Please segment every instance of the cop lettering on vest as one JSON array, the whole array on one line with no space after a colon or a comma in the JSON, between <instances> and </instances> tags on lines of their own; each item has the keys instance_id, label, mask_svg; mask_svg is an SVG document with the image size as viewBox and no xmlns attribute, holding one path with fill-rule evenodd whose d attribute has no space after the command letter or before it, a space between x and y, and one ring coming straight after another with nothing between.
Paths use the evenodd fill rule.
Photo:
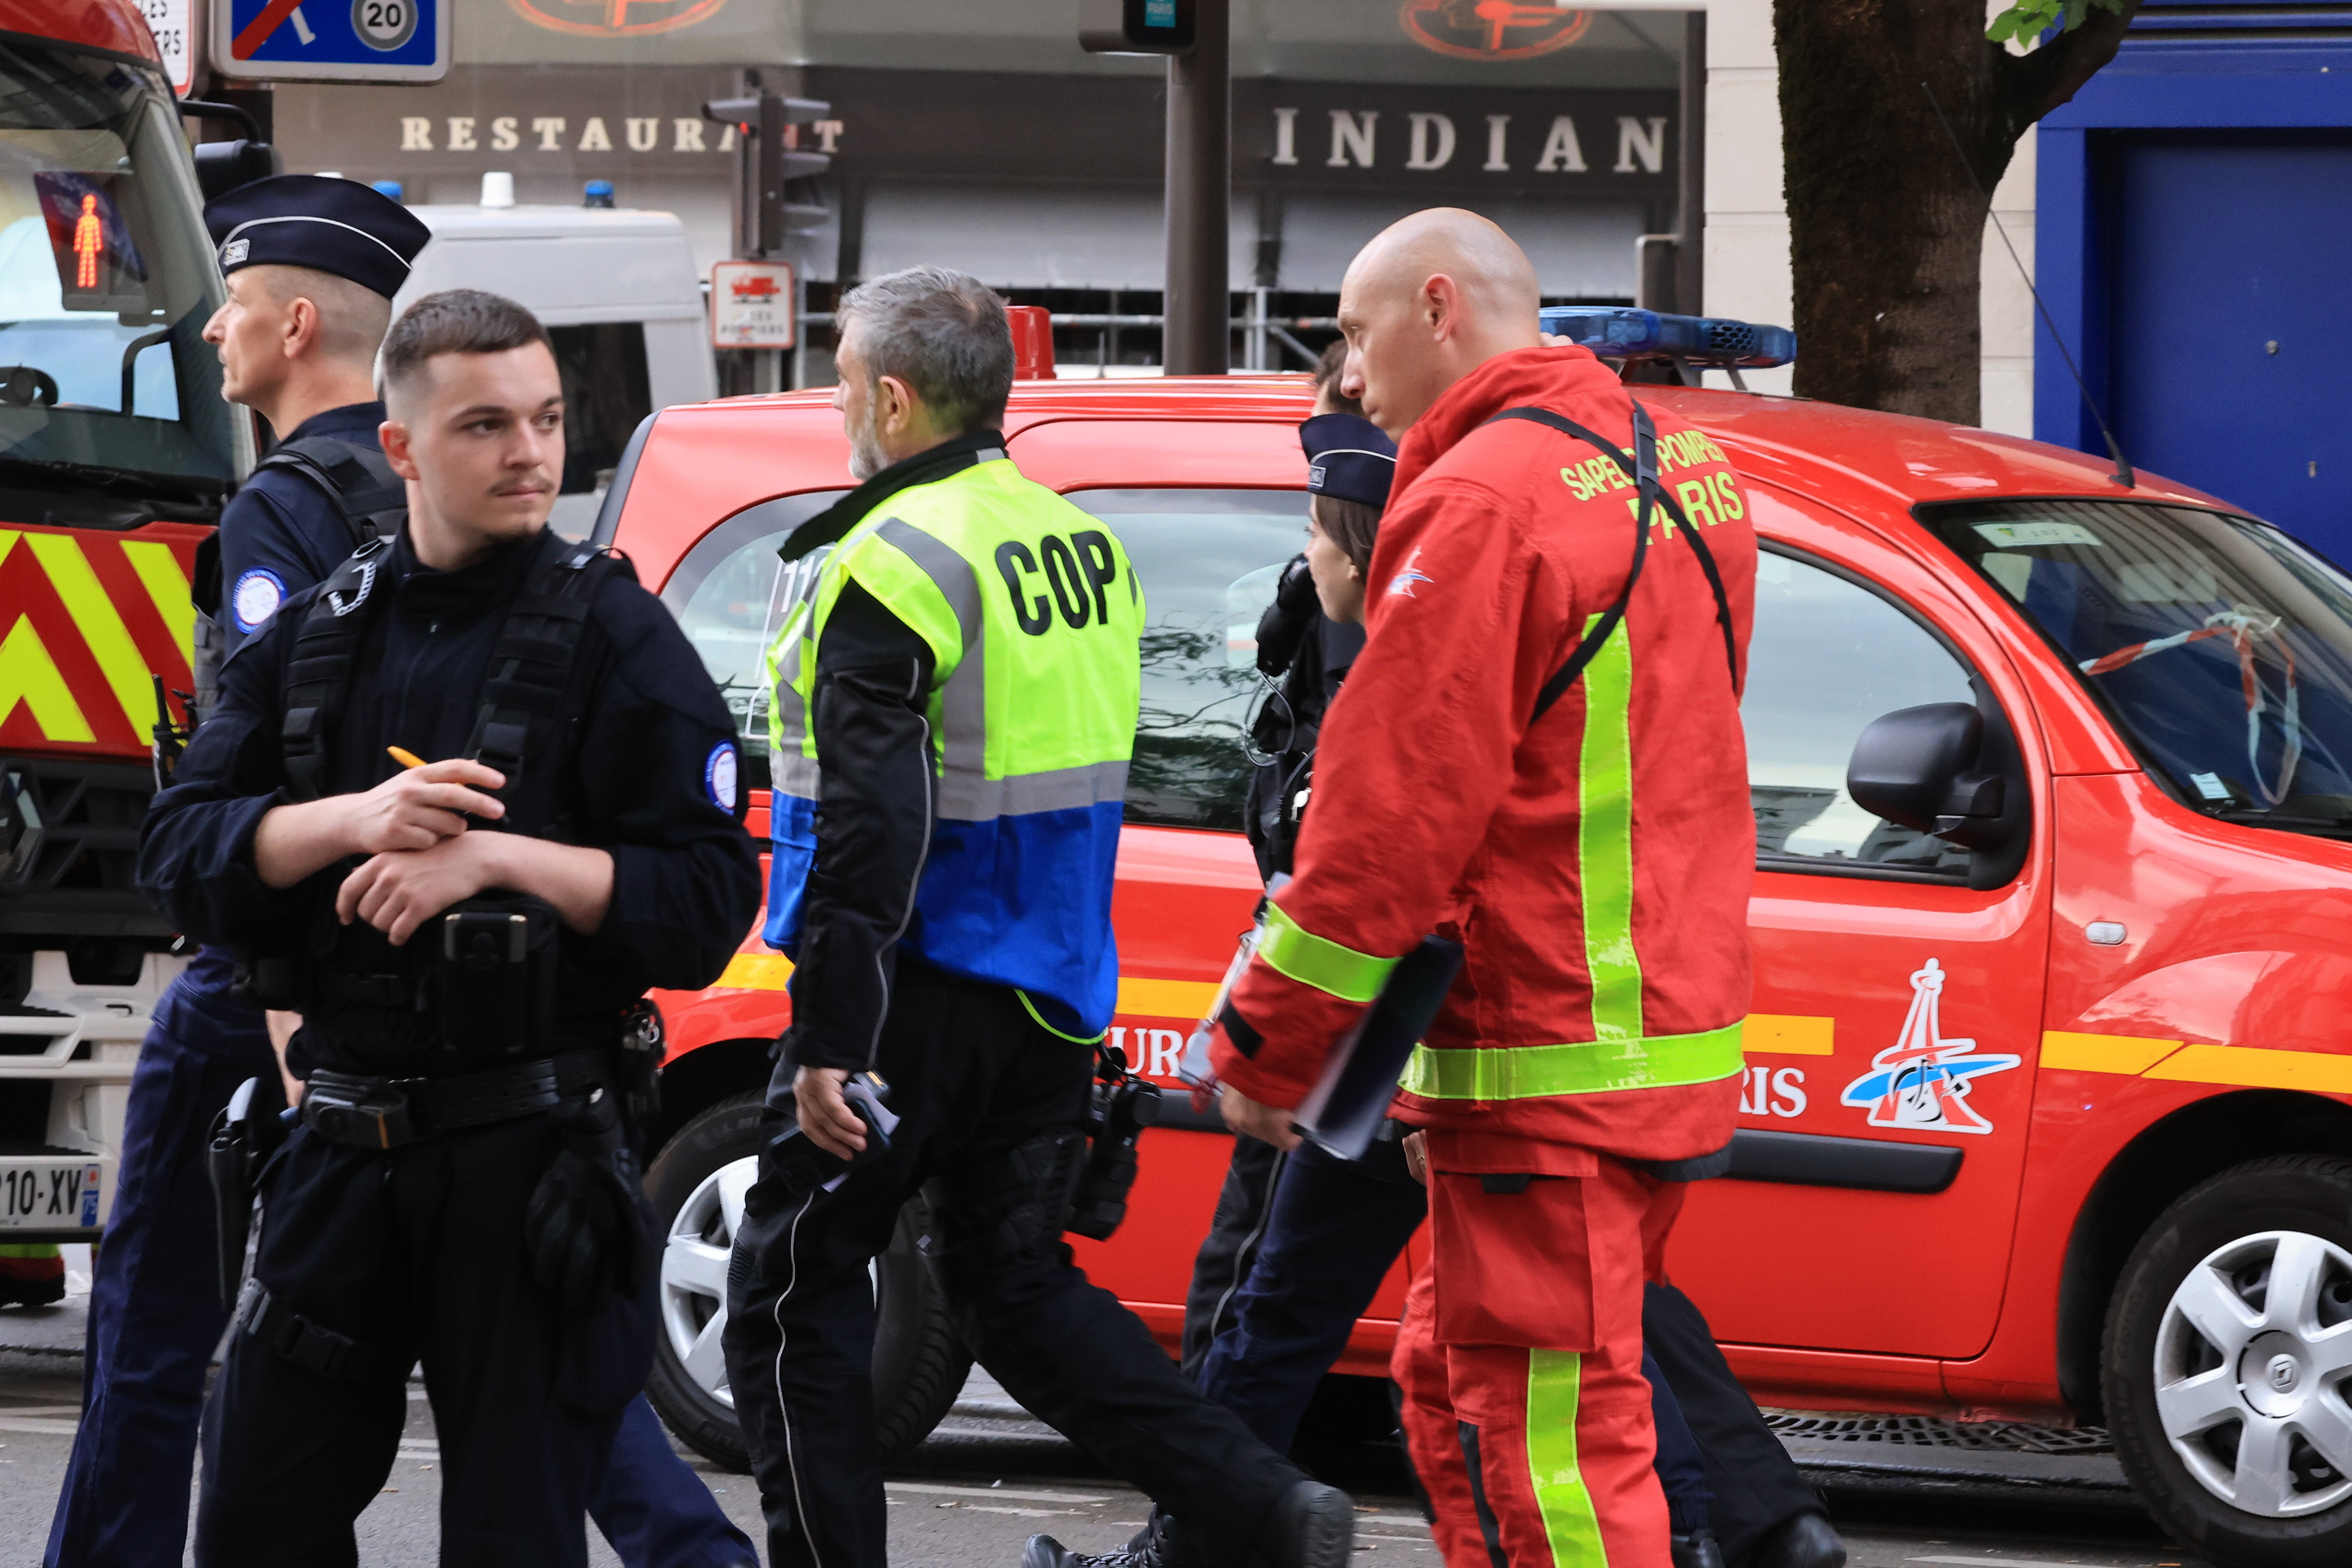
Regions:
<instances>
[{"instance_id":1,"label":"cop lettering on vest","mask_svg":"<svg viewBox=\"0 0 2352 1568\"><path fill-rule=\"evenodd\" d=\"M992 557L1012 595L1016 621L1024 634L1038 637L1049 630L1055 610L1071 630L1108 624L1108 587L1118 579L1117 554L1105 532L1088 529L1066 539L1054 533L1042 536L1035 552L1016 540L1000 543Z\"/></svg>"}]
</instances>

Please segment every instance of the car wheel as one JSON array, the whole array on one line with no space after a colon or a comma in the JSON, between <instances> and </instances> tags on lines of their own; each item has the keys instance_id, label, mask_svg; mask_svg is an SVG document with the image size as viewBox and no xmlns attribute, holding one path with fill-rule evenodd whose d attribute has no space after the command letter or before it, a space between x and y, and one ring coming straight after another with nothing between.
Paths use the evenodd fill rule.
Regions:
<instances>
[{"instance_id":1,"label":"car wheel","mask_svg":"<svg viewBox=\"0 0 2352 1568\"><path fill-rule=\"evenodd\" d=\"M2352 1562L2352 1160L2283 1155L2240 1165L2195 1187L2163 1215L2133 1251L2111 1305L2103 1348L2104 1394L2119 1458L2142 1500L2179 1538L2219 1560L2252 1568L2314 1568Z\"/></svg>"},{"instance_id":2,"label":"car wheel","mask_svg":"<svg viewBox=\"0 0 2352 1568\"><path fill-rule=\"evenodd\" d=\"M663 1226L659 1327L647 1394L669 1428L698 1453L728 1468L744 1473L751 1468L747 1445L737 1421L722 1350L729 1257L746 1194L756 1177L761 1098L750 1092L721 1100L688 1121L656 1159L646 1177L651 1203ZM873 1374L878 1439L886 1462L920 1443L947 1414L971 1363L951 1325L947 1301L923 1247L929 1207L919 1195L904 1208L889 1247L873 1267L877 1302Z\"/></svg>"}]
</instances>

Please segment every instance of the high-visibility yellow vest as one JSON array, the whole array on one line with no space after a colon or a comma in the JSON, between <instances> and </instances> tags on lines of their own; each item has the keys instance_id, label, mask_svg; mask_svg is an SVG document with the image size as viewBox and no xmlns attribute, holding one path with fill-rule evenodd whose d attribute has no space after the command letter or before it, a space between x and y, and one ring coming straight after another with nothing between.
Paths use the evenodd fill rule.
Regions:
<instances>
[{"instance_id":1,"label":"high-visibility yellow vest","mask_svg":"<svg viewBox=\"0 0 2352 1568\"><path fill-rule=\"evenodd\" d=\"M997 457L889 495L830 548L768 652L773 850L766 942L796 952L812 858L821 756L808 721L821 637L844 586L853 580L927 642L936 662L928 704L936 784L934 832L902 948L956 974L1018 988L1041 1023L1073 1038L1099 1037L1114 1013L1118 969L1109 916L1117 846L1139 706L1142 592L1121 543L1108 527Z\"/></svg>"}]
</instances>

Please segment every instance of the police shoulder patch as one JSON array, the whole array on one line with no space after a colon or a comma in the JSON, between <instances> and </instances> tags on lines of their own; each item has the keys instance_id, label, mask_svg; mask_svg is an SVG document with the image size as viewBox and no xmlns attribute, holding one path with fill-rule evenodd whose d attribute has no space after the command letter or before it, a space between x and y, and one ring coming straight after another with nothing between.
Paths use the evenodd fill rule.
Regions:
<instances>
[{"instance_id":1,"label":"police shoulder patch","mask_svg":"<svg viewBox=\"0 0 2352 1568\"><path fill-rule=\"evenodd\" d=\"M230 596L231 608L238 631L250 635L276 613L286 596L285 583L277 574L264 568L253 568L239 575Z\"/></svg>"},{"instance_id":2,"label":"police shoulder patch","mask_svg":"<svg viewBox=\"0 0 2352 1568\"><path fill-rule=\"evenodd\" d=\"M731 814L736 810L739 790L739 763L735 742L727 740L714 747L706 758L705 772L706 790L713 803L721 809Z\"/></svg>"}]
</instances>

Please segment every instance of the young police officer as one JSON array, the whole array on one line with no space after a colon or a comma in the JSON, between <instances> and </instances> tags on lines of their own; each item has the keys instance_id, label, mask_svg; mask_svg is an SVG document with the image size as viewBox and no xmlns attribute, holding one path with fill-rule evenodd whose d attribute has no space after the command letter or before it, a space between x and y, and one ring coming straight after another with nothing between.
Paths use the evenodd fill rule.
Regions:
<instances>
[{"instance_id":1,"label":"young police officer","mask_svg":"<svg viewBox=\"0 0 2352 1568\"><path fill-rule=\"evenodd\" d=\"M1061 1241L1099 1042L1112 1013L1118 972L1110 926L1113 868L1137 714L1142 596L1119 543L1103 524L1017 472L998 430L1014 368L1003 302L969 276L919 268L873 280L842 301L838 394L861 487L790 537L788 559L832 547L771 652L774 851L768 940L796 952L793 1021L769 1095L768 1137L737 1240L724 1346L770 1528L771 1568L881 1568L887 1544L869 1374L874 1312L867 1271L915 1190L930 1182L940 1265L966 1344L1019 1400L1167 1505L1192 1563L1334 1567L1350 1559L1352 1515L1345 1495L1312 1481L1188 1386L1136 1320L1083 1278Z\"/></svg>"},{"instance_id":2,"label":"young police officer","mask_svg":"<svg viewBox=\"0 0 2352 1568\"><path fill-rule=\"evenodd\" d=\"M635 1011L648 987L698 987L718 975L757 908L756 860L737 822L736 753L730 718L673 619L613 561L546 530L562 454L561 385L544 330L512 301L462 290L420 300L386 340L384 450L408 489L407 523L298 595L224 668L222 697L148 818L141 875L189 931L238 946L263 1001L303 1013L301 1124L265 1173L259 1247L207 1417L196 1558L203 1564L352 1564L352 1523L387 1474L405 1415L405 1371L422 1358L444 1455L443 1563L583 1564L583 1511L651 1357L653 1268L630 1128L648 1035ZM391 748L437 761L408 768Z\"/></svg>"},{"instance_id":3,"label":"young police officer","mask_svg":"<svg viewBox=\"0 0 2352 1568\"><path fill-rule=\"evenodd\" d=\"M232 954L205 947L163 996L130 1085L116 1198L95 1261L88 1325L85 1405L44 1558L47 1568L163 1568L181 1563L205 1373L228 1313L217 1280L215 1219L203 1160L206 1129L240 1082L258 1075L273 1095L278 1080L260 1008L231 994ZM374 356L391 320L392 300L430 231L399 205L355 181L287 175L246 185L207 207L206 217L227 277L228 299L204 330L222 359L224 397L260 413L285 440L225 507L216 538L226 566L202 573L194 654L199 716L213 705L219 665L228 645L255 630L287 595L320 579L360 542L352 519L403 503L403 489L375 448L383 411L371 385Z\"/></svg>"}]
</instances>

